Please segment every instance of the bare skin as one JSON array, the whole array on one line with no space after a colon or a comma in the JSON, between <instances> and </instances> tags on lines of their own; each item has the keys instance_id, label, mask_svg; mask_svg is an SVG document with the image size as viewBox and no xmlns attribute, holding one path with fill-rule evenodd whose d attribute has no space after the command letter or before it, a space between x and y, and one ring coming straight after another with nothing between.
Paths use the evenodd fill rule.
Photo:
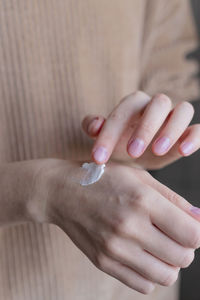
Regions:
<instances>
[{"instance_id":1,"label":"bare skin","mask_svg":"<svg viewBox=\"0 0 200 300\"><path fill-rule=\"evenodd\" d=\"M192 206L184 199L151 177L147 171L140 169L125 166L115 163L108 162L104 175L97 183L84 187L79 184L81 176L81 162L75 162L57 159L39 159L20 162L6 163L0 166L0 202L1 206L0 217L0 224L5 225L29 222L46 222L58 225L87 256L98 268L116 278L128 286L144 294L150 293L154 288L156 283L167 286L173 284L176 280L181 267L187 267L194 260L194 250L200 246L200 232L199 217L194 215L190 210Z\"/></svg>"},{"instance_id":2,"label":"bare skin","mask_svg":"<svg viewBox=\"0 0 200 300\"><path fill-rule=\"evenodd\" d=\"M146 170L126 166L120 163L108 162L104 174L100 180L94 184L84 187L79 184L82 175L80 166L82 162L69 161L58 159L39 159L28 161L0 164L0 224L4 225L28 222L46 222L58 225L99 269L116 278L133 289L145 294L152 292L156 284L167 286L171 285L176 281L180 268L188 267L194 259L194 250L200 247L200 217L192 211L192 205L177 194L155 180ZM194 112L188 102L170 111L170 101L162 98L162 106L157 105L157 99L152 99L144 93L140 92L123 100L106 121L102 116L96 120L101 124L90 136L96 139L92 154L94 159L95 146L107 147L107 155L105 162L107 162L110 156L115 154L120 155L120 160L127 161L135 160L143 167L154 166L158 168L185 155L182 150L182 142L190 142L194 145L190 154L199 149L199 124L187 128ZM169 136L170 146L166 152L158 155L155 150L155 133L159 136ZM133 137L144 141L143 152L136 158L130 153L129 142ZM92 117L86 117L83 124L86 131L91 127ZM154 123L146 136L144 130L150 122ZM132 116L135 109L135 120ZM176 122L178 118L180 125Z\"/></svg>"},{"instance_id":3,"label":"bare skin","mask_svg":"<svg viewBox=\"0 0 200 300\"><path fill-rule=\"evenodd\" d=\"M147 294L153 291L155 284L170 286L176 281L180 268L188 267L194 259L194 250L200 246L200 228L198 219L195 219L190 209L193 206L184 199L154 179L147 171L114 163L108 163L104 174L100 180L94 184L84 187L78 183L81 176L79 172L81 163L58 160L56 165L56 161L52 159L53 168L51 168L51 160L43 176L49 179L49 193L50 197L48 201L48 220L63 229L72 240L99 269L116 278L128 286L142 293Z\"/></svg>"}]
</instances>

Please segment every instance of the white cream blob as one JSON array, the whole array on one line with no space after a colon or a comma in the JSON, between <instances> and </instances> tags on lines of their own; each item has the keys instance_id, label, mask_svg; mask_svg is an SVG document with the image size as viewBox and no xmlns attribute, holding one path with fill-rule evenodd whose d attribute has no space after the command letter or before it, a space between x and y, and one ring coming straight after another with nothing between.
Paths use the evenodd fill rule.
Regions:
<instances>
[{"instance_id":1,"label":"white cream blob","mask_svg":"<svg viewBox=\"0 0 200 300\"><path fill-rule=\"evenodd\" d=\"M82 168L87 170L87 171L82 179L81 178L80 184L83 186L89 185L94 183L98 181L100 179L104 172L105 164L99 165L93 162L89 163L83 163Z\"/></svg>"}]
</instances>

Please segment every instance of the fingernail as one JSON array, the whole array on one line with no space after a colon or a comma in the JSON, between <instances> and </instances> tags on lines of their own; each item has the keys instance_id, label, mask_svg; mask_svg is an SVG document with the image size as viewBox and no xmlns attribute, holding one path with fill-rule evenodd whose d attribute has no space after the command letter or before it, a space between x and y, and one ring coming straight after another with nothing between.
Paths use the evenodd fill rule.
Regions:
<instances>
[{"instance_id":1,"label":"fingernail","mask_svg":"<svg viewBox=\"0 0 200 300\"><path fill-rule=\"evenodd\" d=\"M200 208L194 206L193 205L190 209L191 212L197 215L200 215Z\"/></svg>"},{"instance_id":2,"label":"fingernail","mask_svg":"<svg viewBox=\"0 0 200 300\"><path fill-rule=\"evenodd\" d=\"M158 139L154 145L154 150L156 153L161 155L162 154L163 154L169 149L170 145L170 139L167 137L162 137Z\"/></svg>"},{"instance_id":3,"label":"fingernail","mask_svg":"<svg viewBox=\"0 0 200 300\"><path fill-rule=\"evenodd\" d=\"M98 147L93 154L94 159L100 163L103 163L105 160L106 162L106 160L108 156L108 152L106 148L102 147Z\"/></svg>"},{"instance_id":4,"label":"fingernail","mask_svg":"<svg viewBox=\"0 0 200 300\"><path fill-rule=\"evenodd\" d=\"M139 157L143 152L145 147L144 142L144 141L138 138L133 139L129 144L128 147L128 152L134 157Z\"/></svg>"},{"instance_id":5,"label":"fingernail","mask_svg":"<svg viewBox=\"0 0 200 300\"><path fill-rule=\"evenodd\" d=\"M96 133L100 127L101 123L102 123L99 119L98 117L97 117L93 119L90 123L87 129L88 133Z\"/></svg>"},{"instance_id":6,"label":"fingernail","mask_svg":"<svg viewBox=\"0 0 200 300\"><path fill-rule=\"evenodd\" d=\"M183 155L189 155L191 152L192 154L192 152L194 148L194 144L190 142L183 142L180 146L181 151L185 154Z\"/></svg>"}]
</instances>

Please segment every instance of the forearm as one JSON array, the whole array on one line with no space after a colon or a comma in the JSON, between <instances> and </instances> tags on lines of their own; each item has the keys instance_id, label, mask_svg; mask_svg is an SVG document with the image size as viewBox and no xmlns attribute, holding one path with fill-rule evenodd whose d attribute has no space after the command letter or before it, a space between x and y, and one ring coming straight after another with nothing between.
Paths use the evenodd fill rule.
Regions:
<instances>
[{"instance_id":1,"label":"forearm","mask_svg":"<svg viewBox=\"0 0 200 300\"><path fill-rule=\"evenodd\" d=\"M30 160L18 162L0 164L0 226L5 225L21 223L29 221L45 222L47 218L47 195L48 191L47 186L47 179L43 175L43 170L49 166L49 162L54 163L53 159L39 159L35 160Z\"/></svg>"}]
</instances>

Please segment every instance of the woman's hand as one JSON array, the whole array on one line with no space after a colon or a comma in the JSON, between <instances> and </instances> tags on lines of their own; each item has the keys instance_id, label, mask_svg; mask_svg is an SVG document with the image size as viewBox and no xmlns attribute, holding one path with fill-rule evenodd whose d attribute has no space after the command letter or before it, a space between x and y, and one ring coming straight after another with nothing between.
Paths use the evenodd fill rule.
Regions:
<instances>
[{"instance_id":1,"label":"woman's hand","mask_svg":"<svg viewBox=\"0 0 200 300\"><path fill-rule=\"evenodd\" d=\"M180 267L187 267L192 261L194 257L194 250L200 246L200 228L199 224L200 218L199 209L193 207L185 200L152 178L146 171L113 163L108 163L102 178L94 184L87 186L81 186L80 181L86 169L80 169L81 163L57 159L39 159L34 160L1 164L0 171L0 226L28 222L47 222L56 224L65 231L72 240L98 268L116 278L130 287L142 293L149 293L153 290L156 283L167 286L173 284L177 278Z\"/></svg>"},{"instance_id":2,"label":"woman's hand","mask_svg":"<svg viewBox=\"0 0 200 300\"><path fill-rule=\"evenodd\" d=\"M196 124L188 127L193 117L194 111L193 106L188 102L182 102L172 109L172 104L170 98L163 94L158 94L151 98L151 97L140 91L124 97L106 119L101 116L88 116L84 118L82 125L85 132L91 137L96 139L92 151L92 158L98 164L106 163L111 156L116 160L129 162L133 161L146 169L157 169L163 167L168 164L173 162L183 156L188 156L200 148L200 124Z\"/></svg>"},{"instance_id":3,"label":"woman's hand","mask_svg":"<svg viewBox=\"0 0 200 300\"><path fill-rule=\"evenodd\" d=\"M193 214L190 210L192 206L184 199L157 181L146 171L125 166L112 162L108 163L102 178L94 184L87 186L80 186L80 181L85 171L80 167L82 163L52 159L52 168L50 159L49 167L40 178L45 178L48 183L47 201L48 205L48 220L63 229L73 241L99 269L116 278L128 286L144 294L152 292L156 283L166 286L172 285L176 281L180 268L189 266L194 257L194 250L200 246L200 226L198 221L193 218Z\"/></svg>"}]
</instances>

